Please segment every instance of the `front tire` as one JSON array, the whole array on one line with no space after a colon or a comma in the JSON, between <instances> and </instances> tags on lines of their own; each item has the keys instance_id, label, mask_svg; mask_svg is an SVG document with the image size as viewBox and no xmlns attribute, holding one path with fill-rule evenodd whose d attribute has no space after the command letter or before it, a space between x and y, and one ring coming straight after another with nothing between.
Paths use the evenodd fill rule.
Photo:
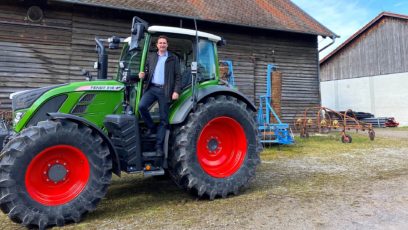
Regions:
<instances>
[{"instance_id":1,"label":"front tire","mask_svg":"<svg viewBox=\"0 0 408 230\"><path fill-rule=\"evenodd\" d=\"M5 146L0 163L0 209L15 222L20 223L28 227L44 228L57 225L61 226L67 223L80 221L84 214L95 209L101 198L105 196L111 177L112 162L108 148L101 138L88 127L64 120L58 121L46 120L24 130Z\"/></svg>"},{"instance_id":2,"label":"front tire","mask_svg":"<svg viewBox=\"0 0 408 230\"><path fill-rule=\"evenodd\" d=\"M260 162L259 154L262 148L258 134L253 112L249 109L245 103L233 97L227 96L209 97L204 103L198 104L197 110L189 115L184 125L176 128L173 132L173 145L170 157L169 171L176 183L185 189L191 191L199 196L206 196L211 199L218 197L225 197L232 193L238 195L240 189L248 186L249 182L254 178L256 167Z\"/></svg>"}]
</instances>

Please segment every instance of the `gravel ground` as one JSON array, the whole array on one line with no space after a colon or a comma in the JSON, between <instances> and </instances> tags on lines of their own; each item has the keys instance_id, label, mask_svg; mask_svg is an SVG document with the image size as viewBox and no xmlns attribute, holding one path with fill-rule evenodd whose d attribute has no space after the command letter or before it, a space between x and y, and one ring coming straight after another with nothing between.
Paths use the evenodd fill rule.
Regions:
<instances>
[{"instance_id":1,"label":"gravel ground","mask_svg":"<svg viewBox=\"0 0 408 230\"><path fill-rule=\"evenodd\" d=\"M108 194L96 211L87 216L83 222L77 225L69 225L63 229L139 229L143 228L158 229L371 229L408 229L408 140L405 144L395 147L383 148L379 147L356 150L334 154L301 155L282 157L272 160L264 160L258 170L257 177L249 188L240 195L212 201L197 199L180 190L170 181L135 177L126 177L113 183ZM407 137L408 131L389 131L385 129L377 131L377 136L402 139ZM11 222L5 215L0 214L0 229L15 229L22 228Z\"/></svg>"},{"instance_id":2,"label":"gravel ground","mask_svg":"<svg viewBox=\"0 0 408 230\"><path fill-rule=\"evenodd\" d=\"M273 175L275 179L269 179L271 186L275 184L275 188L267 187L266 196L270 202L262 202L259 209L254 215L254 222L259 228L270 229L281 229L285 228L296 229L406 229L408 225L408 148L398 149L379 149L368 151L363 151L342 154L334 159L330 157L324 159L320 158L286 159L270 162L264 162L277 173ZM266 179L271 176L266 169L260 176Z\"/></svg>"},{"instance_id":3,"label":"gravel ground","mask_svg":"<svg viewBox=\"0 0 408 230\"><path fill-rule=\"evenodd\" d=\"M376 136L380 137L395 138L407 138L408 140L408 131L405 130L401 130L401 131L395 128L375 128Z\"/></svg>"}]
</instances>

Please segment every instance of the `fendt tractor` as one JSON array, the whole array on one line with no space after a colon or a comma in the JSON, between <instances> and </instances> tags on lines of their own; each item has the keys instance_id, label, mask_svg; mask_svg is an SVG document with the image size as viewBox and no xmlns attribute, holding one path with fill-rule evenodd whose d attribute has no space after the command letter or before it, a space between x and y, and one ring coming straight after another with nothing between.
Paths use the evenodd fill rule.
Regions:
<instances>
[{"instance_id":1,"label":"fendt tractor","mask_svg":"<svg viewBox=\"0 0 408 230\"><path fill-rule=\"evenodd\" d=\"M210 199L226 197L231 194L237 194L254 178L256 167L260 162L259 154L262 148L257 130L255 106L241 93L221 80L218 65L217 45L225 45L225 40L218 36L192 29L160 26L150 26L142 19L134 16L131 28L131 36L127 38L112 37L108 39L95 38L98 58L94 66L98 71L94 80L89 72L85 73L89 80L12 93L13 125L5 139L0 158L0 208L10 219L27 227L42 228L58 226L80 221L86 213L95 209L99 201L105 196L113 173L120 177L121 173L142 173L146 176L168 175L176 184L198 196ZM139 115L138 107L143 91L143 79L139 79L138 73L144 70L148 54L155 51L155 41L159 35L166 35L169 39L169 50L179 57L182 80L182 92L179 98L171 104L169 115L170 126L167 130L163 155L157 155L155 149L155 138L146 134L146 127ZM108 59L106 46L113 50L122 47L116 78L108 79ZM150 112L158 123L157 105L153 105Z\"/></svg>"}]
</instances>

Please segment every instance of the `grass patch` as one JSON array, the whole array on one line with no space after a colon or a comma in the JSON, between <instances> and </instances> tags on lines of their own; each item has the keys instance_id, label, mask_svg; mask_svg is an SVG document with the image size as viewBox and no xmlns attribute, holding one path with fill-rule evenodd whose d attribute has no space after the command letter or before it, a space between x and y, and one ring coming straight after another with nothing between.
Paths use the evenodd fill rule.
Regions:
<instances>
[{"instance_id":1,"label":"grass patch","mask_svg":"<svg viewBox=\"0 0 408 230\"><path fill-rule=\"evenodd\" d=\"M262 160L272 160L280 158L297 157L300 155L317 156L331 154L337 154L362 149L384 148L391 147L396 148L408 146L408 140L398 139L380 138L376 137L374 141L369 140L367 134L363 135L364 134L349 133L352 137L352 143L347 144L341 143L340 136L338 133L331 133L331 134L319 136L313 136L306 138L295 137L295 144L291 145L272 146L265 148L261 155Z\"/></svg>"},{"instance_id":2,"label":"grass patch","mask_svg":"<svg viewBox=\"0 0 408 230\"><path fill-rule=\"evenodd\" d=\"M408 131L408 126L403 126L403 127L389 128L388 127L389 130L402 131Z\"/></svg>"}]
</instances>

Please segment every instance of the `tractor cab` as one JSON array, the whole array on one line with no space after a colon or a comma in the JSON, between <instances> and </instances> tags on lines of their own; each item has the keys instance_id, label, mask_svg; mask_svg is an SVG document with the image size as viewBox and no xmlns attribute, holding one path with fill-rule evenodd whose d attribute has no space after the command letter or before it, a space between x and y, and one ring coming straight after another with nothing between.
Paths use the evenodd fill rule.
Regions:
<instances>
[{"instance_id":1,"label":"tractor cab","mask_svg":"<svg viewBox=\"0 0 408 230\"><path fill-rule=\"evenodd\" d=\"M137 73L143 70L142 63L142 58L149 54L147 53L157 52L155 44L159 35L166 35L169 39L169 46L168 50L174 54L179 58L180 62L181 73L185 73L186 76L189 69L191 74L191 66L192 62L197 62L198 68L199 78L203 80L216 80L218 76L217 68L218 66L217 48L216 50L217 44L221 44L222 38L213 34L187 29L163 26L150 26L147 29L143 37L140 37L138 43L138 47L132 49L131 44L134 38L130 37L123 39L124 45L119 64L119 70L116 79L120 81L126 80L130 70L130 79L137 80Z\"/></svg>"},{"instance_id":2,"label":"tractor cab","mask_svg":"<svg viewBox=\"0 0 408 230\"><path fill-rule=\"evenodd\" d=\"M188 92L188 88L192 86L192 82L199 84L203 82L207 84L218 84L219 74L217 50L217 46L225 42L221 37L208 33L187 29L163 26L149 26L141 37L130 37L121 40L124 43L117 71L116 80L129 84L134 85L135 92L129 92L129 101L134 105L140 100L143 82L139 80L138 73L144 71L145 66L145 61L148 55L157 51L156 44L158 36L163 35L169 37L169 46L168 50L178 57L180 62L181 78L181 88L183 92ZM136 114L137 107L132 106ZM138 44L136 48L131 45L136 43ZM134 39L140 39L135 42Z\"/></svg>"}]
</instances>

